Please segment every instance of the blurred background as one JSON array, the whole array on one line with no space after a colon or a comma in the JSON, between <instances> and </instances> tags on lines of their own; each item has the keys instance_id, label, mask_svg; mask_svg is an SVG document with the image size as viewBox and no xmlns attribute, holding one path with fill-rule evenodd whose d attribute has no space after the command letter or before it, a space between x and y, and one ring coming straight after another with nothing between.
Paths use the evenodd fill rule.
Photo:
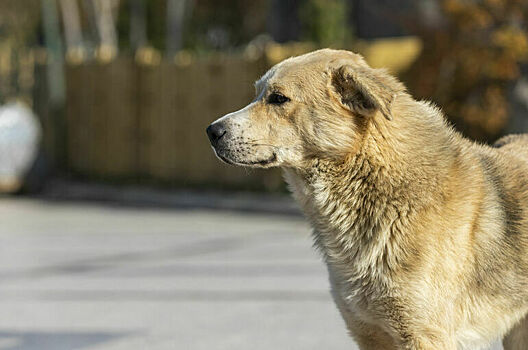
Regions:
<instances>
[{"instance_id":1,"label":"blurred background","mask_svg":"<svg viewBox=\"0 0 528 350\"><path fill-rule=\"evenodd\" d=\"M341 48L360 52L373 67L385 67L402 80L417 99L432 99L463 134L481 142L490 142L507 133L528 132L528 1L522 0L158 0L0 0L0 194L0 310L0 349L247 349L285 348L290 349L351 348L344 326L330 300L324 267L310 247L309 229L288 197L279 170L249 170L227 166L215 158L205 134L205 126L219 117L246 105L254 97L253 82L273 65L286 58L323 47Z\"/></svg>"}]
</instances>

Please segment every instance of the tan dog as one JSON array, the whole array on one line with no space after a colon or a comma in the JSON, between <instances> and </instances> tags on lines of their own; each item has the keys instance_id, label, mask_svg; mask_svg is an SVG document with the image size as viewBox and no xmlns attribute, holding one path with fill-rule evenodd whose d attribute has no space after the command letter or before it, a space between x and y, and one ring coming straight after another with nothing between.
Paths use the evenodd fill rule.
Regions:
<instances>
[{"instance_id":1,"label":"tan dog","mask_svg":"<svg viewBox=\"0 0 528 350\"><path fill-rule=\"evenodd\" d=\"M352 335L362 349L478 349L502 336L505 349L528 350L528 149L528 135L506 137L492 147L477 144L464 138L447 125L441 112L429 103L415 101L405 90L404 86L384 71L370 68L360 56L350 52L325 49L286 60L269 70L257 83L257 97L251 104L214 122L207 130L216 154L227 163L245 166L266 167L281 166L292 191L314 228L313 237L328 266L333 296Z\"/></svg>"}]
</instances>

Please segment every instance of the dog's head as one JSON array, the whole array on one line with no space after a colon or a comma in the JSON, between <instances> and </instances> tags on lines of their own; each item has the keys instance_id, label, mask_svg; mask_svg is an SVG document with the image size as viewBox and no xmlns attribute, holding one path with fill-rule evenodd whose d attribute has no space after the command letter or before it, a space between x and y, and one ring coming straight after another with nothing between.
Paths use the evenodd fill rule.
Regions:
<instances>
[{"instance_id":1,"label":"dog's head","mask_svg":"<svg viewBox=\"0 0 528 350\"><path fill-rule=\"evenodd\" d=\"M391 105L396 95L403 90L403 85L382 70L370 68L361 56L347 51L324 49L301 56L288 59L271 68L256 84L256 97L253 102L241 110L228 114L211 124L207 129L208 136L217 156L228 163L237 165L259 167L283 166L301 169L308 160L316 158L340 158L355 151L364 135L367 125L373 118L392 119Z\"/></svg>"}]
</instances>

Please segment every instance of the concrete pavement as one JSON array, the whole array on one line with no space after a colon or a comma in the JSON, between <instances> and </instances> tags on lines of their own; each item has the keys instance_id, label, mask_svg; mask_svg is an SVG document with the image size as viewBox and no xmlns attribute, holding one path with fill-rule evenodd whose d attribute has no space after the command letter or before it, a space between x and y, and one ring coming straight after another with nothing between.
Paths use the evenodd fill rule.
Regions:
<instances>
[{"instance_id":1,"label":"concrete pavement","mask_svg":"<svg viewBox=\"0 0 528 350\"><path fill-rule=\"evenodd\" d=\"M62 202L0 197L0 350L73 350L190 349L195 350L294 349L357 349L347 335L342 321L328 294L328 283L324 266L311 247L308 227L301 217L296 216L187 209L125 207L111 204Z\"/></svg>"}]
</instances>

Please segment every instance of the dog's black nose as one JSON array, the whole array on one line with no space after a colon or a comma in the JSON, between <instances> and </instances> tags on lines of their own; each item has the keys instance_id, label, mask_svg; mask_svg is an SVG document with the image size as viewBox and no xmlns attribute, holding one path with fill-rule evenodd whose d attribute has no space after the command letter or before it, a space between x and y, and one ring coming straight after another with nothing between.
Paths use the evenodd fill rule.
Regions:
<instances>
[{"instance_id":1,"label":"dog's black nose","mask_svg":"<svg viewBox=\"0 0 528 350\"><path fill-rule=\"evenodd\" d=\"M225 135L226 131L225 127L224 127L223 123L215 123L210 125L209 125L206 130L208 136L211 143L213 147L217 146L219 140Z\"/></svg>"}]
</instances>

